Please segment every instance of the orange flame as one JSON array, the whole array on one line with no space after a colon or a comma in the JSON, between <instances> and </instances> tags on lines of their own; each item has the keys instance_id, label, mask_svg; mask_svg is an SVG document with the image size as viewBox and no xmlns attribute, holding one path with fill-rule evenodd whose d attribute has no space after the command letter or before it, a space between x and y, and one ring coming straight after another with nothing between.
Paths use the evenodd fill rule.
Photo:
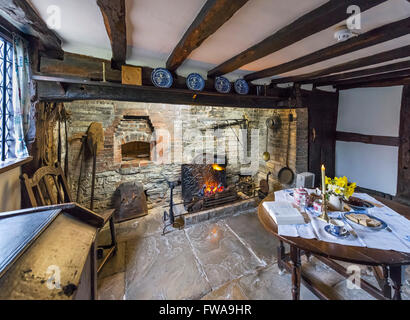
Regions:
<instances>
[{"instance_id":1,"label":"orange flame","mask_svg":"<svg viewBox=\"0 0 410 320\"><path fill-rule=\"evenodd\" d=\"M210 196L216 194L216 193L220 193L224 191L224 187L222 185L218 185L215 183L206 183L204 191L204 195L206 196Z\"/></svg>"},{"instance_id":2,"label":"orange flame","mask_svg":"<svg viewBox=\"0 0 410 320\"><path fill-rule=\"evenodd\" d=\"M212 166L213 170L218 171L224 171L224 168L217 164L213 164Z\"/></svg>"}]
</instances>

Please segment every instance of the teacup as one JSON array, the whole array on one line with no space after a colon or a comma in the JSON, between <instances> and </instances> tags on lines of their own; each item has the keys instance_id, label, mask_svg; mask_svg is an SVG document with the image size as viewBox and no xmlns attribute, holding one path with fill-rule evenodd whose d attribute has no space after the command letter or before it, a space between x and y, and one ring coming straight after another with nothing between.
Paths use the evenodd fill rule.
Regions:
<instances>
[{"instance_id":1,"label":"teacup","mask_svg":"<svg viewBox=\"0 0 410 320\"><path fill-rule=\"evenodd\" d=\"M341 220L331 219L329 222L329 227L330 225L331 232L339 236L340 235L342 235L347 232L346 231L345 225Z\"/></svg>"}]
</instances>

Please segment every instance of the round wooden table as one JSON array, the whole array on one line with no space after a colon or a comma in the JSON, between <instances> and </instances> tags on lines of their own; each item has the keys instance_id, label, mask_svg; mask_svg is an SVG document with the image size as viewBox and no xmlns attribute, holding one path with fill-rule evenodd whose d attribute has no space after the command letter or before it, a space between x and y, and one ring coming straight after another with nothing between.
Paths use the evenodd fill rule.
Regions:
<instances>
[{"instance_id":1,"label":"round wooden table","mask_svg":"<svg viewBox=\"0 0 410 320\"><path fill-rule=\"evenodd\" d=\"M392 289L394 290L394 300L401 300L402 275L402 266L410 265L410 254L383 250L343 245L321 241L314 239L309 239L281 236L278 233L278 229L276 224L262 204L266 201L275 201L274 194L270 194L261 202L258 208L258 217L264 228L274 236L280 240L280 245L278 248L278 266L280 270L287 269L292 275L292 295L294 300L300 299L300 285L301 281L316 295L320 298L325 299L331 299L325 289L320 287L301 273L301 260L300 258L302 250L307 256L313 255L318 259L345 277L351 277L351 274L342 266L333 260L334 259L360 265L367 265L372 267L381 289L377 288L362 279L360 282L361 288L369 293L378 299L391 299ZM284 242L290 245L290 254L285 253ZM392 282L392 286L388 282L389 277Z\"/></svg>"}]
</instances>

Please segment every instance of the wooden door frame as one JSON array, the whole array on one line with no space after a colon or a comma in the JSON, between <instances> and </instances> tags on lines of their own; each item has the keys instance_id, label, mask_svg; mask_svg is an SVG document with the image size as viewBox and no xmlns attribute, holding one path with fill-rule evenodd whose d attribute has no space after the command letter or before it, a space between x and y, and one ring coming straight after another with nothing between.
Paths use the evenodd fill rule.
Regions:
<instances>
[{"instance_id":1,"label":"wooden door frame","mask_svg":"<svg viewBox=\"0 0 410 320\"><path fill-rule=\"evenodd\" d=\"M410 196L410 174L408 170L410 170L410 155L408 154L410 151L410 128L409 130L410 122L410 85L404 85L403 88L401 108L400 115L400 124L399 135L400 139L399 146L398 172L397 185L397 197L404 196Z\"/></svg>"},{"instance_id":2,"label":"wooden door frame","mask_svg":"<svg viewBox=\"0 0 410 320\"><path fill-rule=\"evenodd\" d=\"M339 92L329 92L316 89L313 89L311 93L304 103L308 108L308 170L316 174L319 172L320 168L316 170L316 172L312 169L311 164L312 156L311 152L311 148L313 137L313 131L311 115L311 111L315 104L318 105L323 101L324 104L333 104L328 108L335 108L332 110L334 114L331 122L328 131L333 133L333 138L331 142L332 143L331 150L331 164L327 163L327 176L335 176L336 135L337 118L338 114L339 96ZM316 181L316 185L318 185L320 181L317 176Z\"/></svg>"}]
</instances>

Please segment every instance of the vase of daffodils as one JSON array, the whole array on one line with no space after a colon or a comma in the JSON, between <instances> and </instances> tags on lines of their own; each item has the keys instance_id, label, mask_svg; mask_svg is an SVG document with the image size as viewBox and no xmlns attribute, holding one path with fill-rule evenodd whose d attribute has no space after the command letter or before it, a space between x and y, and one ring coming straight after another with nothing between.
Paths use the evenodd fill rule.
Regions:
<instances>
[{"instance_id":1,"label":"vase of daffodils","mask_svg":"<svg viewBox=\"0 0 410 320\"><path fill-rule=\"evenodd\" d=\"M326 195L328 202L335 210L339 211L343 211L343 200L348 200L353 194L356 188L356 183L350 183L346 177L336 177L333 179L326 177Z\"/></svg>"}]
</instances>

